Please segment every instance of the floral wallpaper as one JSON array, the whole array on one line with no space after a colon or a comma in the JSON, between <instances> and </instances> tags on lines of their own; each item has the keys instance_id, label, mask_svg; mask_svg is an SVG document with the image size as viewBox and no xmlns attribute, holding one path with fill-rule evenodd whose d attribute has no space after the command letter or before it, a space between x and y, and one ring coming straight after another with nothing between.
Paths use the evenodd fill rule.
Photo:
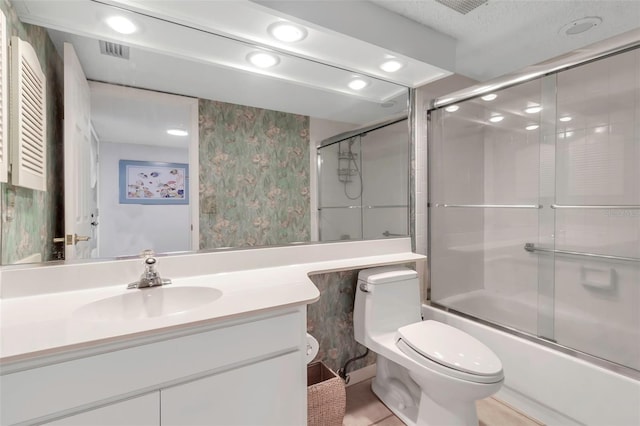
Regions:
<instances>
[{"instance_id":1,"label":"floral wallpaper","mask_svg":"<svg viewBox=\"0 0 640 426\"><path fill-rule=\"evenodd\" d=\"M1 213L0 230L1 242L0 263L9 264L35 253L41 253L43 261L59 258L55 248L63 250L63 247L54 247L53 238L64 233L63 167L62 129L63 97L63 63L48 35L44 28L21 23L11 5L5 0L0 0L0 8L5 14L10 34L16 35L33 45L47 78L47 192L37 191L18 187L4 183L0 184L0 203Z\"/></svg>"},{"instance_id":2,"label":"floral wallpaper","mask_svg":"<svg viewBox=\"0 0 640 426\"><path fill-rule=\"evenodd\" d=\"M309 117L282 112L201 99L199 105L200 147L199 151L200 235L200 249L223 247L260 246L310 240L309 135Z\"/></svg>"}]
</instances>

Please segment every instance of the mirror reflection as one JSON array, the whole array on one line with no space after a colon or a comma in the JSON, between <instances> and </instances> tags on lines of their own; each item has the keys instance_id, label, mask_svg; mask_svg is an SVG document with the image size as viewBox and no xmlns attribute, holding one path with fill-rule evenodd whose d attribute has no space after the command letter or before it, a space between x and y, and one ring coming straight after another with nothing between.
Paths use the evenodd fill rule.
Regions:
<instances>
[{"instance_id":1,"label":"mirror reflection","mask_svg":"<svg viewBox=\"0 0 640 426\"><path fill-rule=\"evenodd\" d=\"M381 203L404 216L402 227L359 232L334 229L322 216L319 195L316 179L317 147L326 138L406 115L408 89L402 86L214 34L198 28L94 2L18 1L0 3L7 20L7 32L31 43L47 79L47 181L46 192L0 182L2 209L2 264L136 255L149 247L160 253L227 247L259 246L316 240L376 238L406 234L408 145L407 120L398 123L393 144L386 147L383 140L371 154L365 154L365 134L358 136L359 164L362 173L383 159L376 154L393 148L405 188ZM372 204L362 198L367 189L348 188L339 170L340 152L334 156L320 155L320 161L337 171L320 176L323 184L342 187L361 200L340 207L355 205L361 210ZM177 194L181 181L162 177L163 163L188 165L183 195L189 204L166 203L169 194ZM142 30L125 36L107 27L103 18L115 12L133 19ZM124 191L139 191L141 198L161 198L156 202L133 204L121 202L123 176L128 178ZM120 167L121 160L150 162L149 168L129 177ZM266 67L271 59L277 66Z\"/></svg>"}]
</instances>

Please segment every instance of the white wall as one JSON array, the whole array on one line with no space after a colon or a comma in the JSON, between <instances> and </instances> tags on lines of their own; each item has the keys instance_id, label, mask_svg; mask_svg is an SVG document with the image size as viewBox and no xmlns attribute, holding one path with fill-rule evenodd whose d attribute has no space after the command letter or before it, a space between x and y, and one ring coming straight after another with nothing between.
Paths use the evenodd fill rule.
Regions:
<instances>
[{"instance_id":1,"label":"white wall","mask_svg":"<svg viewBox=\"0 0 640 426\"><path fill-rule=\"evenodd\" d=\"M143 205L119 203L119 160L157 161L166 162L189 163L188 149L167 148L144 145L101 142L99 152L99 186L98 207L99 211L98 248L100 257L110 257L139 254L143 249L152 249L158 253L191 250L190 205ZM188 183L197 185L197 179Z\"/></svg>"}]
</instances>

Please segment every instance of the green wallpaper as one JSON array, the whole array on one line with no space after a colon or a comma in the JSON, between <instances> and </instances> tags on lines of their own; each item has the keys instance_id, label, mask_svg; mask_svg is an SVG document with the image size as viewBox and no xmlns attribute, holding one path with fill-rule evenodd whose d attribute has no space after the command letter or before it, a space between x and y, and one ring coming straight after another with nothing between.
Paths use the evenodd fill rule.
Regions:
<instances>
[{"instance_id":1,"label":"green wallpaper","mask_svg":"<svg viewBox=\"0 0 640 426\"><path fill-rule=\"evenodd\" d=\"M310 240L309 138L309 118L304 116L208 100L199 100L200 147L199 151L200 233L200 248L260 246Z\"/></svg>"},{"instance_id":2,"label":"green wallpaper","mask_svg":"<svg viewBox=\"0 0 640 426\"><path fill-rule=\"evenodd\" d=\"M63 112L63 64L44 28L21 23L11 5L5 0L0 0L0 8L6 16L9 33L31 43L38 55L40 63L47 77L47 163L47 192L15 187L9 184L0 184L0 206L2 210L0 228L1 243L0 263L9 264L35 253L41 253L43 260L51 260L56 258L52 241L54 237L63 233L63 176L62 121L61 116Z\"/></svg>"}]
</instances>

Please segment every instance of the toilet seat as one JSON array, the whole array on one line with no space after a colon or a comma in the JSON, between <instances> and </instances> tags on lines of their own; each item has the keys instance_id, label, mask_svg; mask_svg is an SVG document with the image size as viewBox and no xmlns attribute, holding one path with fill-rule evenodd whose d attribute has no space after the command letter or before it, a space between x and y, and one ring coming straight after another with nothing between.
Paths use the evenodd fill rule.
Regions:
<instances>
[{"instance_id":1,"label":"toilet seat","mask_svg":"<svg viewBox=\"0 0 640 426\"><path fill-rule=\"evenodd\" d=\"M498 357L486 346L476 339L460 330L440 322L429 320L415 323L399 328L397 332L396 345L403 353L421 365L446 375L469 381L480 383L494 383L503 379L502 365Z\"/></svg>"}]
</instances>

